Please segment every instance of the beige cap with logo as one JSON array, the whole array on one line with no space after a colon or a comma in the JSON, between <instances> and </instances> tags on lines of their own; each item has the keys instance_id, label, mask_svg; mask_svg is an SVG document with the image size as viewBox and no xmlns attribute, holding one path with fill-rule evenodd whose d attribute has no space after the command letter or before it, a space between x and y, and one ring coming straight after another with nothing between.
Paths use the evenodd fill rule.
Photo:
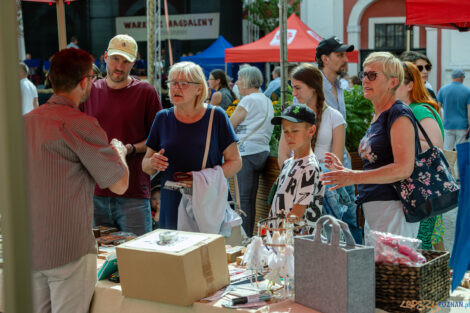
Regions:
<instances>
[{"instance_id":1,"label":"beige cap with logo","mask_svg":"<svg viewBox=\"0 0 470 313\"><path fill-rule=\"evenodd\" d=\"M136 41L130 36L125 34L117 35L110 40L107 51L107 56L111 56L116 54L124 57L130 62L134 62L136 58L137 54L137 50L138 50Z\"/></svg>"}]
</instances>

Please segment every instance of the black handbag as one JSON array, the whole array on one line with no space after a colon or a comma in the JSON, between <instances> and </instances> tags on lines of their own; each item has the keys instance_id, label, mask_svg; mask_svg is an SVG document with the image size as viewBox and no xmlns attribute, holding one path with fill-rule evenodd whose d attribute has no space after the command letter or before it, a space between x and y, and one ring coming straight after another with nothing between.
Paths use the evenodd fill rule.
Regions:
<instances>
[{"instance_id":1,"label":"black handbag","mask_svg":"<svg viewBox=\"0 0 470 313\"><path fill-rule=\"evenodd\" d=\"M451 173L448 163L442 151L438 148L434 146L423 128L413 115L413 117L416 123L426 140L430 148L424 152L421 151L419 140L417 140L418 147L418 152L415 158L415 164L413 172L409 178L396 182L392 184L403 204L406 221L411 223L418 222L454 209L458 205L459 187ZM416 130L416 138L419 134Z\"/></svg>"}]
</instances>

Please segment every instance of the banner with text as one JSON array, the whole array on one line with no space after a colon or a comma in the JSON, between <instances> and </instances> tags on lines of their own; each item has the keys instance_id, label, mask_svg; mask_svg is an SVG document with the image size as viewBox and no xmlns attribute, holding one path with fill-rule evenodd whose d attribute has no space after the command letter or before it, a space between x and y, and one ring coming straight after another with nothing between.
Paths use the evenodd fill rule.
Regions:
<instances>
[{"instance_id":1,"label":"banner with text","mask_svg":"<svg viewBox=\"0 0 470 313\"><path fill-rule=\"evenodd\" d=\"M184 40L207 39L216 39L219 35L219 25L220 13L205 13L202 14L169 15L170 39ZM147 16L131 16L129 17L116 17L116 30L117 34L127 34L131 36L137 41L147 41ZM166 25L164 16L162 14L161 23L161 40L166 40L168 36L167 35Z\"/></svg>"}]
</instances>

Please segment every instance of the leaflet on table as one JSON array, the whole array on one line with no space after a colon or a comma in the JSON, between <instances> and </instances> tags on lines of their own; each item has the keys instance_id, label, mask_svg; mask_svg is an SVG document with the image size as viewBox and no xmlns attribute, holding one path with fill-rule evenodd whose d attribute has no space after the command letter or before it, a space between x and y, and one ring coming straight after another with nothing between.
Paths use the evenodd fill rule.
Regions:
<instances>
[{"instance_id":1,"label":"leaflet on table","mask_svg":"<svg viewBox=\"0 0 470 313\"><path fill-rule=\"evenodd\" d=\"M146 236L141 237L134 240L125 244L125 246L129 248L146 249L164 252L179 252L191 247L208 238L207 236L196 234L192 234L190 235L178 233L177 239L171 243L165 244L161 244L159 236L159 232L153 232Z\"/></svg>"}]
</instances>

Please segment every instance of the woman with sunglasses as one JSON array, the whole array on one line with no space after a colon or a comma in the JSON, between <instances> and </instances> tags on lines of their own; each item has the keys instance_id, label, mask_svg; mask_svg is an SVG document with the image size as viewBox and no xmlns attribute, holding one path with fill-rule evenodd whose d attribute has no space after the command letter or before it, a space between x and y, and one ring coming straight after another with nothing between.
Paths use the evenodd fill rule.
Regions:
<instances>
[{"instance_id":1,"label":"woman with sunglasses","mask_svg":"<svg viewBox=\"0 0 470 313\"><path fill-rule=\"evenodd\" d=\"M357 203L362 207L366 222L365 228L366 238L369 230L376 230L415 238L418 232L419 224L406 222L403 210L403 206L391 183L407 178L413 173L416 149L415 144L415 128L411 109L401 101L396 99L395 92L403 80L403 68L399 59L387 52L374 52L367 57L363 65L364 69L363 78L364 96L371 101L374 107L374 115L371 125L362 139L359 148L359 153L364 163L363 171L353 170L343 167L339 159L333 153L326 153L325 158L327 165L332 171L322 175L323 183L329 185L334 185L331 189L357 184L358 194Z\"/></svg>"},{"instance_id":2,"label":"woman with sunglasses","mask_svg":"<svg viewBox=\"0 0 470 313\"><path fill-rule=\"evenodd\" d=\"M143 171L150 175L154 174L158 171L162 172L161 185L164 186L167 180L173 180L174 172L183 172L200 171L202 166L211 111L214 107L210 145L207 161L206 168L214 167L218 165L222 167L225 177L230 177L236 174L241 168L241 159L237 144L237 138L226 114L221 108L204 103L209 91L204 74L200 66L190 62L180 62L170 67L168 84L170 100L175 107L161 110L156 116L146 143L147 151L142 163ZM181 192L162 188L161 193L160 228L177 229L178 209L181 198Z\"/></svg>"},{"instance_id":3,"label":"woman with sunglasses","mask_svg":"<svg viewBox=\"0 0 470 313\"><path fill-rule=\"evenodd\" d=\"M415 51L404 51L400 56L400 60L404 62L410 62L416 65L420 73L420 75L430 96L437 101L437 98L430 83L428 81L429 74L432 69L432 64L427 56L423 54L419 53Z\"/></svg>"},{"instance_id":4,"label":"woman with sunglasses","mask_svg":"<svg viewBox=\"0 0 470 313\"><path fill-rule=\"evenodd\" d=\"M403 62L404 74L404 80L397 90L396 95L398 99L409 105L412 110L414 115L426 132L432 143L441 149L443 149L444 130L442 121L437 111L439 108L436 102L430 96L426 89L419 70L417 66L410 62ZM444 226L442 222L442 215L427 219L421 222L419 228L418 239L422 240L422 249L431 250L433 246L438 250L444 250L443 240L444 230ZM429 146L422 133L419 130L419 139L422 151L428 150Z\"/></svg>"}]
</instances>

